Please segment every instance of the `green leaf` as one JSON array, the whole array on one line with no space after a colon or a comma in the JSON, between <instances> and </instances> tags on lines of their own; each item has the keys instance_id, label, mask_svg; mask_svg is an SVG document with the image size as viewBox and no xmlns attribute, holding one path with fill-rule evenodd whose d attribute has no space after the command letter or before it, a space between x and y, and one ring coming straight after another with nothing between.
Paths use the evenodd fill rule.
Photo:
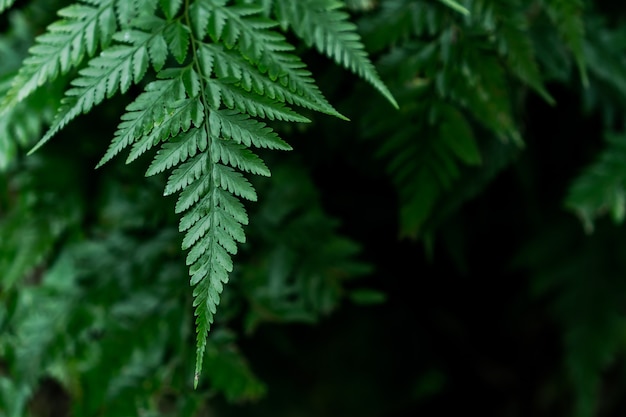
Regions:
<instances>
[{"instance_id":1,"label":"green leaf","mask_svg":"<svg viewBox=\"0 0 626 417\"><path fill-rule=\"evenodd\" d=\"M110 41L116 26L113 0L105 0L97 3L97 7L81 3L77 3L62 9L58 12L61 19L48 26L45 33L37 37L36 44L29 49L29 56L21 67L17 75L13 80L11 88L1 102L0 110L10 108L14 106L29 96L39 87L56 79L82 63L85 55L92 56L96 51L98 42L106 46Z\"/></svg>"},{"instance_id":2,"label":"green leaf","mask_svg":"<svg viewBox=\"0 0 626 417\"><path fill-rule=\"evenodd\" d=\"M270 172L261 159L246 147L232 140L217 139L212 141L211 154L214 162L220 162L226 165L229 165L243 171L249 172L257 175L270 176Z\"/></svg>"},{"instance_id":3,"label":"green leaf","mask_svg":"<svg viewBox=\"0 0 626 417\"><path fill-rule=\"evenodd\" d=\"M212 136L217 137L222 136L233 140L246 146L252 146L263 148L285 150L292 150L291 146L285 142L270 128L263 123L251 118L244 114L229 110L211 111L209 122Z\"/></svg>"},{"instance_id":4,"label":"green leaf","mask_svg":"<svg viewBox=\"0 0 626 417\"><path fill-rule=\"evenodd\" d=\"M157 153L153 161L147 171L145 176L151 176L171 168L185 161L190 157L195 156L198 151L203 152L207 147L207 137L204 129L194 128L186 132L173 138L165 143Z\"/></svg>"},{"instance_id":5,"label":"green leaf","mask_svg":"<svg viewBox=\"0 0 626 417\"><path fill-rule=\"evenodd\" d=\"M237 196L244 198L251 201L257 201L257 196L254 189L244 176L230 167L219 164L213 164L213 173L215 185L232 193Z\"/></svg>"},{"instance_id":6,"label":"green leaf","mask_svg":"<svg viewBox=\"0 0 626 417\"><path fill-rule=\"evenodd\" d=\"M185 60L187 56L190 41L189 36L189 29L178 21L176 21L167 27L164 33L165 40L167 41L170 51L176 59L178 63L182 64Z\"/></svg>"},{"instance_id":7,"label":"green leaf","mask_svg":"<svg viewBox=\"0 0 626 417\"><path fill-rule=\"evenodd\" d=\"M123 94L127 91L132 83L138 83L143 77L148 64L148 58L147 45L153 36L140 32L136 32L132 39L133 45L116 45L104 50L100 55L90 60L87 67L79 70L79 77L72 81L72 88L66 91L66 95L52 125L43 137L29 153L34 152L42 146L61 129L81 113L87 112L106 98L111 98L119 89ZM125 39L125 34L121 33L117 35Z\"/></svg>"},{"instance_id":8,"label":"green leaf","mask_svg":"<svg viewBox=\"0 0 626 417\"><path fill-rule=\"evenodd\" d=\"M153 67L157 72L161 70L165 64L168 54L167 44L165 40L164 36L160 35L155 35L148 45L148 49L150 57Z\"/></svg>"},{"instance_id":9,"label":"green leaf","mask_svg":"<svg viewBox=\"0 0 626 417\"><path fill-rule=\"evenodd\" d=\"M251 116L283 121L305 123L311 122L308 118L302 116L283 104L279 102L253 92L248 92L230 83L226 83L219 80L211 79L206 82L208 96L212 97L211 104L213 108L219 108L219 103L223 103L225 107L236 110L241 113L246 113Z\"/></svg>"},{"instance_id":10,"label":"green leaf","mask_svg":"<svg viewBox=\"0 0 626 417\"><path fill-rule=\"evenodd\" d=\"M126 112L122 117L122 121L118 126L112 142L107 151L97 166L100 167L110 160L122 150L133 143L139 138L150 132L159 125L165 116L165 108L169 103L181 101L185 96L184 86L182 82L182 72L173 73L174 78L153 81L146 86L145 91L141 94L130 104L126 108Z\"/></svg>"},{"instance_id":11,"label":"green leaf","mask_svg":"<svg viewBox=\"0 0 626 417\"><path fill-rule=\"evenodd\" d=\"M172 20L176 16L182 5L183 0L158 0L164 13L168 20Z\"/></svg>"},{"instance_id":12,"label":"green leaf","mask_svg":"<svg viewBox=\"0 0 626 417\"><path fill-rule=\"evenodd\" d=\"M397 102L387 87L380 78L375 68L368 57L355 26L348 20L349 14L339 10L342 6L341 2L334 0L302 0L295 2L288 0L278 0L276 4L280 4L279 13L279 18L287 21L296 34L309 44L313 44L319 51L363 78L377 89L394 107L398 108Z\"/></svg>"},{"instance_id":13,"label":"green leaf","mask_svg":"<svg viewBox=\"0 0 626 417\"><path fill-rule=\"evenodd\" d=\"M200 153L176 168L169 177L164 193L164 195L170 195L186 187L191 183L199 179L207 170L207 153Z\"/></svg>"}]
</instances>

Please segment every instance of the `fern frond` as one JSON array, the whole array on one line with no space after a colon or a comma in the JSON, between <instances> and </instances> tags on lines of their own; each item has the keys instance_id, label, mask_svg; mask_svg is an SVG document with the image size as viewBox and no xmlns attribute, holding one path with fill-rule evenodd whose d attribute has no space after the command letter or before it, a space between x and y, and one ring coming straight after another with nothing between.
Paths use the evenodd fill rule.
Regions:
<instances>
[{"instance_id":1,"label":"fern frond","mask_svg":"<svg viewBox=\"0 0 626 417\"><path fill-rule=\"evenodd\" d=\"M298 56L291 53L294 49L280 33L268 30L276 25L271 21L257 16L262 12L262 8L244 7L227 7L223 5L227 2L220 0L196 2L191 6L191 18L196 35L201 37L207 34L216 42L222 39L229 50L236 46L241 58L247 60L259 70L261 74L268 74L271 82L278 81L275 88L269 88L270 93L285 87L294 94L284 96L287 100L291 99L296 104L317 111L346 119L329 104L316 85L305 65ZM233 67L239 67L243 78L249 69L229 59L223 64ZM224 71L224 65L217 70ZM209 52L217 53L215 49Z\"/></svg>"},{"instance_id":2,"label":"fern frond","mask_svg":"<svg viewBox=\"0 0 626 417\"><path fill-rule=\"evenodd\" d=\"M276 120L305 123L310 122L310 120L302 116L276 100L272 100L265 96L252 92L247 92L231 83L218 79L212 79L207 81L207 85L212 104L216 107L218 103L222 103L230 109L236 109L243 113L247 113L254 117L268 118L270 120Z\"/></svg>"},{"instance_id":3,"label":"fern frond","mask_svg":"<svg viewBox=\"0 0 626 417\"><path fill-rule=\"evenodd\" d=\"M189 34L195 52L191 67L161 71L160 79L148 84L144 92L130 105L100 166L127 146L133 145L127 161L132 161L159 142L164 142L147 171L148 176L173 168L163 194L181 193L175 208L177 213L184 213L178 229L185 233L183 249L189 250L187 257L194 294L194 304L196 311L197 341L196 376L200 374L208 330L211 325L222 288L232 268L231 255L237 252L237 243L246 240L242 225L247 224L249 218L238 198L256 200L256 191L239 171L269 176L269 171L260 158L247 148L251 145L276 149L290 149L270 128L248 116L300 122L309 121L283 104L287 101L326 111L313 94L306 95L306 89L274 87L268 74L263 74L241 56L229 51L230 61L218 62L220 48L202 43L183 27L164 35L172 54L180 61L186 53L187 46L183 38ZM261 88L245 89L253 78ZM279 92L268 96L266 91ZM176 35L184 41L175 40Z\"/></svg>"},{"instance_id":4,"label":"fern frond","mask_svg":"<svg viewBox=\"0 0 626 417\"><path fill-rule=\"evenodd\" d=\"M229 166L216 163L213 166L213 172L214 180L222 189L226 190L235 195L251 201L256 201L257 197L256 193L248 181L243 175Z\"/></svg>"},{"instance_id":5,"label":"fern frond","mask_svg":"<svg viewBox=\"0 0 626 417\"><path fill-rule=\"evenodd\" d=\"M423 91L419 93L414 93L401 112L393 117L374 121L375 115L370 116L373 122L367 129L368 134L385 138L378 150L378 156L389 160L387 170L398 190L400 205L400 233L406 236L415 237L423 236L424 226L434 213L436 205L447 191L460 179L463 167L481 165L482 159L476 138L468 118L457 107L431 98ZM414 117L415 113L430 112L430 120ZM400 130L395 127L401 124L408 127Z\"/></svg>"},{"instance_id":6,"label":"fern frond","mask_svg":"<svg viewBox=\"0 0 626 417\"><path fill-rule=\"evenodd\" d=\"M196 52L191 67L163 71L160 78L171 77L148 84L145 91L128 107L129 113L118 129L115 140L104 161L130 144L134 143L128 161L133 160L159 141L165 141L145 174L152 175L172 168L164 191L165 195L181 192L176 207L176 213L183 213L178 230L185 233L182 248L188 251L186 261L189 266L191 284L194 288L194 302L197 332L196 385L202 365L207 333L212 322L223 286L233 268L231 256L237 252L237 244L246 241L242 226L249 221L239 198L256 201L256 191L240 171L269 176L269 170L260 158L247 148L251 145L282 149L289 148L270 128L242 113L291 120L306 120L278 102L252 92L243 94L241 89L220 78L210 78L214 59L204 54L209 50L204 47L195 47ZM192 36L191 41L194 45L201 46ZM230 110L219 108L223 106L234 108Z\"/></svg>"},{"instance_id":7,"label":"fern frond","mask_svg":"<svg viewBox=\"0 0 626 417\"><path fill-rule=\"evenodd\" d=\"M369 59L354 24L348 20L349 15L339 9L344 6L341 2L334 0L302 0L298 1L286 0L277 0L276 5L276 13L279 19L288 23L295 33L309 45L315 45L316 48L339 64L349 69L360 76L376 88L394 107L398 107L396 100L380 78L374 66Z\"/></svg>"},{"instance_id":8,"label":"fern frond","mask_svg":"<svg viewBox=\"0 0 626 417\"><path fill-rule=\"evenodd\" d=\"M246 147L232 140L226 139L219 139L212 142L211 154L214 162L220 162L226 165L230 165L244 171L257 175L270 176L270 173L267 167L260 158Z\"/></svg>"},{"instance_id":9,"label":"fern frond","mask_svg":"<svg viewBox=\"0 0 626 417\"><path fill-rule=\"evenodd\" d=\"M47 31L36 39L36 43L29 51L30 55L25 61L14 79L10 90L2 101L0 108L10 108L24 99L39 87L48 82L67 72L81 63L85 55L93 56L97 49L98 45L108 45L117 27L114 9L114 0L95 0L88 3L80 2L61 9L58 13L61 19L48 26Z\"/></svg>"},{"instance_id":10,"label":"fern frond","mask_svg":"<svg viewBox=\"0 0 626 417\"><path fill-rule=\"evenodd\" d=\"M66 91L66 97L62 101L62 106L59 110L51 126L44 136L30 152L34 152L42 146L61 129L81 113L86 113L106 98L110 98L119 90L123 93L127 91L131 84L139 82L145 74L150 62L149 46L155 38L160 38L161 33L150 34L137 30L115 33L114 38L121 42L131 42L130 46L126 44L115 45L102 51L100 55L90 60L87 67L79 71L80 76L71 82L73 87ZM160 59L152 62L157 68L161 64ZM167 26L163 25L162 30Z\"/></svg>"},{"instance_id":11,"label":"fern frond","mask_svg":"<svg viewBox=\"0 0 626 417\"><path fill-rule=\"evenodd\" d=\"M145 174L149 176L157 174L173 167L185 161L190 157L195 156L198 151L203 152L207 149L207 139L206 132L202 129L196 127L165 142L161 148L157 153L153 161ZM196 197L194 201L198 201Z\"/></svg>"},{"instance_id":12,"label":"fern frond","mask_svg":"<svg viewBox=\"0 0 626 417\"><path fill-rule=\"evenodd\" d=\"M146 86L145 91L126 107L127 112L122 116L122 120L115 133L112 142L107 151L97 166L99 167L103 165L145 133L149 132L156 126L160 125L165 117L167 103L177 102L185 98L185 89L182 80L182 71L174 74L170 71L167 75L173 75L172 78L157 80L150 83Z\"/></svg>"},{"instance_id":13,"label":"fern frond","mask_svg":"<svg viewBox=\"0 0 626 417\"><path fill-rule=\"evenodd\" d=\"M173 19L177 14L183 4L183 0L161 0L160 2L161 8L168 20Z\"/></svg>"},{"instance_id":14,"label":"fern frond","mask_svg":"<svg viewBox=\"0 0 626 417\"><path fill-rule=\"evenodd\" d=\"M177 0L139 0L125 4L119 0L106 2L119 17L122 29L110 37L114 44L106 47L83 68L74 79L49 130L31 152L39 148L70 121L118 92L127 92L131 84L140 82L151 65L157 73L157 79L146 84L142 93L127 106L108 149L98 165L102 165L126 148L130 148L126 163L132 162L157 145L161 145L146 172L148 176L170 170L164 191L165 195L180 193L174 210L181 215L179 231L184 233L182 248L188 251L186 260L193 290L197 334L195 381L197 386L205 353L207 333L212 323L224 284L233 268L231 256L237 253L237 244L245 242L244 225L248 224L248 216L241 200L257 201L256 191L243 173L270 176L270 170L251 147L285 150L291 149L271 128L256 118L294 122L310 121L289 106L294 105L344 118L326 101L303 63L283 36L275 30L276 23L261 16L262 8L228 4L227 0L207 0L188 2ZM362 51L348 58L360 65L367 59ZM166 19L153 14L159 4ZM132 13L133 20L121 21L128 13ZM346 41L352 36L343 34L341 40ZM353 42L347 46L358 49Z\"/></svg>"},{"instance_id":15,"label":"fern frond","mask_svg":"<svg viewBox=\"0 0 626 417\"><path fill-rule=\"evenodd\" d=\"M202 122L204 118L204 105L196 98L190 98L171 103L162 121L155 123L153 129L147 134L134 144L127 159L127 163L132 161L160 142L166 140L170 137L176 137L179 133L188 131L192 125L198 127Z\"/></svg>"},{"instance_id":16,"label":"fern frond","mask_svg":"<svg viewBox=\"0 0 626 417\"><path fill-rule=\"evenodd\" d=\"M289 75L285 77L289 80L286 84L292 83L291 87L279 82L274 81L260 73L257 68L244 59L241 55L218 44L203 44L201 47L205 55L212 57L215 74L221 78L231 78L237 81L237 85L247 91L253 91L257 93L279 101L297 105L308 109L320 111L344 119L346 118L339 113L322 98L320 98L321 94L312 82L309 71L298 72L300 77ZM308 85L309 90L308 94L299 84Z\"/></svg>"},{"instance_id":17,"label":"fern frond","mask_svg":"<svg viewBox=\"0 0 626 417\"><path fill-rule=\"evenodd\" d=\"M201 153L187 160L176 168L169 177L167 184L165 188L164 195L170 195L185 188L190 184L197 180L207 173L209 169L207 165L208 161L207 153ZM183 160L182 157L179 159Z\"/></svg>"},{"instance_id":18,"label":"fern frond","mask_svg":"<svg viewBox=\"0 0 626 417\"><path fill-rule=\"evenodd\" d=\"M236 111L226 110L215 110L210 113L209 120L209 124L211 132L214 136L220 136L231 139L246 146L253 145L260 148L276 149L281 150L292 150L291 146L285 142L270 128L263 123L249 117Z\"/></svg>"},{"instance_id":19,"label":"fern frond","mask_svg":"<svg viewBox=\"0 0 626 417\"><path fill-rule=\"evenodd\" d=\"M184 62L187 55L189 44L189 29L178 21L174 21L167 29L165 32L165 36L168 42L169 49L177 61L181 64Z\"/></svg>"}]
</instances>

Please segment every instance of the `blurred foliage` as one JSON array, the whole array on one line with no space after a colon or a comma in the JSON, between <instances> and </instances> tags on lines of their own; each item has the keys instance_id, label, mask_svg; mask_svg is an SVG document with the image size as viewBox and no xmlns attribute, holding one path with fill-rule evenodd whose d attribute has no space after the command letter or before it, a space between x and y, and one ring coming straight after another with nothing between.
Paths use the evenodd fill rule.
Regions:
<instances>
[{"instance_id":1,"label":"blurred foliage","mask_svg":"<svg viewBox=\"0 0 626 417\"><path fill-rule=\"evenodd\" d=\"M626 6L606 1L560 0L378 0L307 0L297 4L284 0L196 1L241 10L256 5L296 47L294 54L306 62L330 104L293 95L310 125L275 120L267 123L295 149L282 155L259 149L273 176L250 179L260 201L244 204L250 218L203 352L204 370L194 391L196 320L174 197L161 195L168 182L166 175L143 176L157 151L148 150L131 165L115 160L96 171L125 107L155 78L137 81L127 92L86 110L44 147L27 156L49 125L59 125L55 112L71 79L87 75L88 60L124 37L103 32L64 65L19 90L20 68L34 42L72 1L0 1L0 94L4 102L0 120L0 416L294 416L364 416L447 415L460 406L489 415L593 417L626 413L626 235L623 224L626 208ZM138 2L88 0L77 11L111 6L119 25L131 28L139 5L152 5L162 19L191 2L142 0ZM256 77L268 70L259 64L258 73L221 68L219 77L264 91L288 91ZM169 58L153 66L181 63L184 26L180 33L168 33ZM233 57L226 53L240 69L257 63ZM219 18L209 25L219 45ZM186 89L194 91L192 78L183 80Z\"/></svg>"}]
</instances>

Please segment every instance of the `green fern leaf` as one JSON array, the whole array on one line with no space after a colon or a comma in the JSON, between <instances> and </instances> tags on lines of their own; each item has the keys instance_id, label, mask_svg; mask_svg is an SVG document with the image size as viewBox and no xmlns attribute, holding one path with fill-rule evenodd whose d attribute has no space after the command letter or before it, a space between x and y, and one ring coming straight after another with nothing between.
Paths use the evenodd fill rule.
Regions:
<instances>
[{"instance_id":1,"label":"green fern leaf","mask_svg":"<svg viewBox=\"0 0 626 417\"><path fill-rule=\"evenodd\" d=\"M81 3L77 3L60 10L59 15L62 19L55 22L48 26L47 31L36 39L36 44L28 50L30 54L14 79L11 89L3 99L1 108L10 108L27 97L40 86L55 79L81 63L85 54L93 56L99 43L104 46L110 42L117 25L115 17L113 0L96 1L96 6Z\"/></svg>"},{"instance_id":2,"label":"green fern leaf","mask_svg":"<svg viewBox=\"0 0 626 417\"><path fill-rule=\"evenodd\" d=\"M207 236L207 232L211 229L213 218L210 212L206 214L210 214L202 217L192 226L188 230L183 241L182 246L183 250L191 249L188 253L186 260L187 265L193 265L206 251L210 243L211 238L212 239L216 237L212 233Z\"/></svg>"},{"instance_id":3,"label":"green fern leaf","mask_svg":"<svg viewBox=\"0 0 626 417\"><path fill-rule=\"evenodd\" d=\"M123 29L111 37L115 44L104 48L98 56L91 59L73 80L55 120L34 151L74 118L120 91L127 92L131 84L140 82L151 65L158 72L157 79L146 84L142 93L127 106L108 149L98 165L104 164L125 148L131 147L126 162L132 162L155 146L161 144L147 170L147 176L170 170L163 195L179 194L175 210L181 217L178 230L184 233L182 248L188 251L186 260L193 290L197 335L195 385L201 372L207 333L212 323L224 284L233 268L231 256L237 253L237 244L245 241L244 225L248 224L248 216L240 198L256 202L257 192L243 173L270 176L269 168L249 147L286 150L291 149L271 128L256 118L294 122L310 121L289 107L294 105L342 117L325 99L291 45L275 29L276 23L261 16L261 8L227 4L226 0L208 0L189 2L177 0L140 0L124 6L120 0L112 12L121 15L134 12L133 19L119 22ZM166 19L154 16L159 3ZM87 44L95 42L87 37Z\"/></svg>"},{"instance_id":4,"label":"green fern leaf","mask_svg":"<svg viewBox=\"0 0 626 417\"><path fill-rule=\"evenodd\" d=\"M183 0L159 0L161 7L166 17L170 20L174 18L182 6Z\"/></svg>"},{"instance_id":5,"label":"green fern leaf","mask_svg":"<svg viewBox=\"0 0 626 417\"><path fill-rule=\"evenodd\" d=\"M127 163L132 162L148 150L160 142L176 136L182 131L186 133L192 125L198 127L202 123L204 116L204 107L200 101L196 98L186 99L171 103L166 113L162 119L155 122L153 129L134 144L127 159Z\"/></svg>"},{"instance_id":6,"label":"green fern leaf","mask_svg":"<svg viewBox=\"0 0 626 417\"><path fill-rule=\"evenodd\" d=\"M136 3L132 1L116 1L115 6L115 14L117 19L122 29L130 28L132 22L137 16L138 11L136 7Z\"/></svg>"},{"instance_id":7,"label":"green fern leaf","mask_svg":"<svg viewBox=\"0 0 626 417\"><path fill-rule=\"evenodd\" d=\"M439 111L445 122L440 123L439 132L441 144L444 144L448 151L461 161L468 165L480 165L482 161L481 155L477 145L473 130L465 116L452 106L440 106Z\"/></svg>"},{"instance_id":8,"label":"green fern leaf","mask_svg":"<svg viewBox=\"0 0 626 417\"><path fill-rule=\"evenodd\" d=\"M291 98L295 104L348 120L328 103L315 84L309 71L305 69L305 64L295 55L290 53L294 48L279 33L268 30L276 24L257 16L263 9L246 7L225 7L225 1L219 0L196 2L191 7L191 15L195 33L199 36L203 36L208 33L215 41L221 39L225 30L230 33L229 38L232 44L226 43L227 48L238 47L241 57L255 65L262 75L267 73L272 82L278 80L280 85L286 88L301 99ZM246 72L247 68L242 67L241 71ZM205 52L204 56L211 56Z\"/></svg>"},{"instance_id":9,"label":"green fern leaf","mask_svg":"<svg viewBox=\"0 0 626 417\"><path fill-rule=\"evenodd\" d=\"M254 117L268 118L270 120L277 120L304 123L310 122L310 120L300 115L279 102L253 92L247 92L231 83L216 79L209 79L207 85L211 98L211 103L214 107L218 107L218 103L222 103L230 109L236 109L240 112L249 114Z\"/></svg>"},{"instance_id":10,"label":"green fern leaf","mask_svg":"<svg viewBox=\"0 0 626 417\"><path fill-rule=\"evenodd\" d=\"M184 232L190 229L198 220L207 215L214 201L215 191L209 193L210 184L209 177L199 181L195 181L181 192L176 207L177 214L185 212L179 223L179 231Z\"/></svg>"},{"instance_id":11,"label":"green fern leaf","mask_svg":"<svg viewBox=\"0 0 626 417\"><path fill-rule=\"evenodd\" d=\"M207 149L207 136L205 130L198 128L194 128L182 134L174 137L170 140L164 143L146 172L146 176L154 175L171 168L185 161L190 157L195 156L198 151L203 152ZM196 199L191 203L195 203Z\"/></svg>"},{"instance_id":12,"label":"green fern leaf","mask_svg":"<svg viewBox=\"0 0 626 417\"><path fill-rule=\"evenodd\" d=\"M230 256L222 246L217 241L217 239L205 239L202 246L205 253L200 257L199 262L195 262L190 269L192 274L191 285L195 285L200 280L214 274L219 277L221 275L218 270L221 267L223 271L227 273L232 272L233 264ZM216 296L222 289L222 285L216 286ZM219 299L211 297L215 305L219 304ZM216 284L223 282L221 279L218 281L214 281Z\"/></svg>"},{"instance_id":13,"label":"green fern leaf","mask_svg":"<svg viewBox=\"0 0 626 417\"><path fill-rule=\"evenodd\" d=\"M173 24L169 25L164 34L171 52L178 62L182 64L184 62L187 55L189 44L189 29L176 20Z\"/></svg>"},{"instance_id":14,"label":"green fern leaf","mask_svg":"<svg viewBox=\"0 0 626 417\"><path fill-rule=\"evenodd\" d=\"M219 205L232 216L233 220L243 225L247 225L249 221L248 216L242 203L236 198L230 194L220 189L216 189L216 197Z\"/></svg>"},{"instance_id":15,"label":"green fern leaf","mask_svg":"<svg viewBox=\"0 0 626 417\"><path fill-rule=\"evenodd\" d=\"M199 179L204 174L207 172L207 153L202 153L197 155L175 169L169 178L163 195L170 195L186 187L191 183Z\"/></svg>"},{"instance_id":16,"label":"green fern leaf","mask_svg":"<svg viewBox=\"0 0 626 417\"><path fill-rule=\"evenodd\" d=\"M263 30L276 26L276 23L266 19L247 17L258 15L263 11L260 7L239 5L235 6L224 7L221 1L216 1L206 28L209 35L214 42L222 42L228 49L238 46L243 55L253 60L258 60L265 48L265 44L255 41L260 36L271 36L269 32L263 33ZM209 6L208 2L204 2L199 4L201 8ZM202 27L199 22L196 26L202 31Z\"/></svg>"},{"instance_id":17,"label":"green fern leaf","mask_svg":"<svg viewBox=\"0 0 626 417\"><path fill-rule=\"evenodd\" d=\"M115 94L118 89L124 94L132 83L138 83L144 76L149 64L148 44L157 35L134 30L117 33L114 38L119 41L129 41L132 45L115 45L102 51L100 55L90 60L87 67L79 71L80 76L72 81L72 87L66 93L66 97L52 125L44 136L30 152L34 152L44 144L62 128L81 113L86 113L94 106Z\"/></svg>"},{"instance_id":18,"label":"green fern leaf","mask_svg":"<svg viewBox=\"0 0 626 417\"><path fill-rule=\"evenodd\" d=\"M278 135L263 123L249 117L249 116L230 110L218 110L210 112L209 121L212 136L217 137L222 136L243 144L247 146L253 145L260 148L276 149L281 150L292 150L291 146L278 137Z\"/></svg>"},{"instance_id":19,"label":"green fern leaf","mask_svg":"<svg viewBox=\"0 0 626 417\"><path fill-rule=\"evenodd\" d=\"M165 117L166 112L164 103L168 103L177 102L185 98L185 91L182 79L182 72L178 71L175 73L162 73L161 76L172 75L175 77L169 79L157 80L147 85L145 91L137 97L135 101L127 106L127 111L122 117L122 121L115 133L114 138L107 151L97 166L99 167L103 165L145 133L150 132L155 126L160 124Z\"/></svg>"},{"instance_id":20,"label":"green fern leaf","mask_svg":"<svg viewBox=\"0 0 626 417\"><path fill-rule=\"evenodd\" d=\"M208 181L195 181L183 190L180 195L175 207L175 213L179 214L184 212L193 206L205 195L209 187ZM186 230L191 226L183 226L182 218L180 225L181 232ZM190 220L192 224L194 220L191 215L185 219L185 223ZM150 170L146 173L151 176ZM202 204L195 207L203 206Z\"/></svg>"},{"instance_id":21,"label":"green fern leaf","mask_svg":"<svg viewBox=\"0 0 626 417\"><path fill-rule=\"evenodd\" d=\"M340 1L332 0L302 0L298 1L286 0L278 0L276 4L276 11L279 18L288 23L297 35L310 45L314 45L320 52L325 54L341 65L349 69L360 76L376 88L394 107L399 108L396 100L380 78L375 68L369 59L364 47L356 30L356 26L348 20L349 14L339 10L343 5Z\"/></svg>"},{"instance_id":22,"label":"green fern leaf","mask_svg":"<svg viewBox=\"0 0 626 417\"><path fill-rule=\"evenodd\" d=\"M279 101L297 105L308 109L315 110L344 119L345 117L339 113L322 98L321 94L313 84L305 81L311 74L307 71L303 71L299 74L301 81L292 82L290 88L283 84L272 80L260 73L255 67L234 51L226 49L220 45L212 44L202 44L203 55L210 57L216 75L221 78L231 78L237 81L237 85L247 91L253 91L257 93ZM308 92L299 84L309 84ZM294 75L285 77L291 80L298 79Z\"/></svg>"},{"instance_id":23,"label":"green fern leaf","mask_svg":"<svg viewBox=\"0 0 626 417\"><path fill-rule=\"evenodd\" d=\"M214 162L220 161L224 164L233 166L243 171L249 172L253 174L265 176L270 176L269 170L260 158L246 147L231 140L218 139L212 142L211 154Z\"/></svg>"},{"instance_id":24,"label":"green fern leaf","mask_svg":"<svg viewBox=\"0 0 626 417\"><path fill-rule=\"evenodd\" d=\"M366 11L374 9L376 6L376 0L347 0L346 3L348 8L352 10L359 11Z\"/></svg>"},{"instance_id":25,"label":"green fern leaf","mask_svg":"<svg viewBox=\"0 0 626 417\"><path fill-rule=\"evenodd\" d=\"M243 175L232 168L221 164L214 164L213 168L214 172L213 174L216 181L219 186L233 194L251 201L257 201L257 196L253 187Z\"/></svg>"},{"instance_id":26,"label":"green fern leaf","mask_svg":"<svg viewBox=\"0 0 626 417\"><path fill-rule=\"evenodd\" d=\"M164 37L157 33L150 42L149 40L148 46L148 50L153 67L157 71L161 70L165 64L168 54L167 49L168 47Z\"/></svg>"},{"instance_id":27,"label":"green fern leaf","mask_svg":"<svg viewBox=\"0 0 626 417\"><path fill-rule=\"evenodd\" d=\"M201 259L205 262L198 262L189 270L192 275L191 282L195 287L193 291L194 300L193 305L195 307L197 340L196 353L196 366L194 380L194 387L198 384L206 347L206 336L213 321L213 316L216 311L216 307L219 303L219 297L224 284L228 282L228 270L218 261L219 255L216 253L220 250L226 252L215 242L211 242L206 255ZM205 279L209 273L211 279Z\"/></svg>"}]
</instances>

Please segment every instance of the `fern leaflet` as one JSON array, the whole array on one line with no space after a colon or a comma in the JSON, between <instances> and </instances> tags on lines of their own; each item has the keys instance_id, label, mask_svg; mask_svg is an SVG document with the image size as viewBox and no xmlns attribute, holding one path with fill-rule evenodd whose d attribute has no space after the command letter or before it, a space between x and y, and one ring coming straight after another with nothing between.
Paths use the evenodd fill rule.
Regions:
<instances>
[{"instance_id":1,"label":"fern leaflet","mask_svg":"<svg viewBox=\"0 0 626 417\"><path fill-rule=\"evenodd\" d=\"M340 1L332 0L303 0L299 1L285 0L278 0L275 4L277 17L290 26L298 36L302 38L308 45L314 45L319 51L363 78L377 89L394 107L398 107L396 100L380 78L374 66L369 59L358 34L355 25L348 20L348 14L339 10L343 5Z\"/></svg>"},{"instance_id":2,"label":"fern leaflet","mask_svg":"<svg viewBox=\"0 0 626 417\"><path fill-rule=\"evenodd\" d=\"M129 30L114 34L114 39L121 42L131 42L131 45L115 45L102 51L100 55L90 60L87 67L79 71L80 76L71 82L73 87L66 91L66 97L52 125L44 136L31 151L31 154L44 144L62 128L81 113L86 113L106 98L110 98L120 89L122 93L126 92L132 83L138 83L144 76L150 62L149 46L153 44L153 40L160 37L161 33L150 34L137 30ZM153 66L157 67L161 65L160 57L152 61ZM164 24L161 28L167 28Z\"/></svg>"},{"instance_id":3,"label":"fern leaflet","mask_svg":"<svg viewBox=\"0 0 626 417\"><path fill-rule=\"evenodd\" d=\"M224 0L209 0L211 1L195 2L191 7L192 11L191 15L193 27L199 37L209 34L214 43L222 40L225 46L230 49L237 45L240 57L254 63L261 74L268 73L270 82L278 81L278 85L285 87L294 94L301 98L293 103L341 118L346 119L330 105L315 84L309 72L299 57L290 52L294 49L280 33L268 30L276 25L271 21L257 16L263 9L250 7L226 7ZM245 69L241 68L245 74Z\"/></svg>"},{"instance_id":4,"label":"fern leaflet","mask_svg":"<svg viewBox=\"0 0 626 417\"><path fill-rule=\"evenodd\" d=\"M85 54L93 56L99 44L108 45L117 27L115 17L113 0L94 1L73 4L59 11L61 19L48 26L47 31L36 39L36 44L29 49L30 55L25 61L14 80L11 88L3 100L0 108L10 108L24 99L40 86L67 72L81 63Z\"/></svg>"}]
</instances>

